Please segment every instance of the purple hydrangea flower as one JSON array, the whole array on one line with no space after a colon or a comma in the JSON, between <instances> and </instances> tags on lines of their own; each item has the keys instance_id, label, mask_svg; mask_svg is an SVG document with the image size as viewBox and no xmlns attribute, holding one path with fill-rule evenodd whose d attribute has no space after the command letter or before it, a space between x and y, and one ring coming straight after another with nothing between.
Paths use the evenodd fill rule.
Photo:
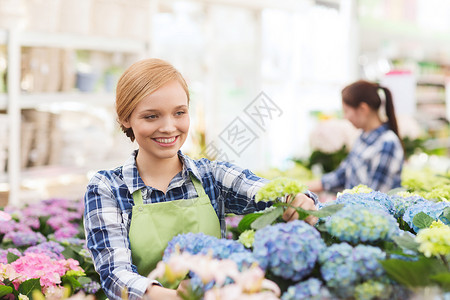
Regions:
<instances>
[{"instance_id":1,"label":"purple hydrangea flower","mask_svg":"<svg viewBox=\"0 0 450 300\"><path fill-rule=\"evenodd\" d=\"M228 258L232 253L248 252L244 246L236 241L225 239L220 239L200 233L188 233L186 234L181 234L174 237L168 244L164 252L163 261L167 261L177 248L182 252L188 252L192 254L212 254L212 257L218 259L223 259Z\"/></svg>"},{"instance_id":2,"label":"purple hydrangea flower","mask_svg":"<svg viewBox=\"0 0 450 300\"><path fill-rule=\"evenodd\" d=\"M420 212L423 212L435 220L441 220L445 225L450 225L450 221L443 216L443 212L446 207L450 207L450 202L441 202L423 201L411 206L407 208L403 216L403 219L416 233L420 230L413 223L414 216Z\"/></svg>"},{"instance_id":3,"label":"purple hydrangea flower","mask_svg":"<svg viewBox=\"0 0 450 300\"><path fill-rule=\"evenodd\" d=\"M53 259L64 259L64 255L61 253L63 252L65 248L63 246L56 242L52 241L48 241L28 248L24 251L24 254L31 253L40 253L44 254Z\"/></svg>"},{"instance_id":4,"label":"purple hydrangea flower","mask_svg":"<svg viewBox=\"0 0 450 300\"><path fill-rule=\"evenodd\" d=\"M288 223L279 223L272 226L267 226L257 231L255 235L255 241L253 247L253 253L262 268L270 271L274 274L283 278L297 281L310 274L317 260L319 253L326 247L321 238L320 233L313 227L303 221L296 220Z\"/></svg>"},{"instance_id":5,"label":"purple hydrangea flower","mask_svg":"<svg viewBox=\"0 0 450 300\"><path fill-rule=\"evenodd\" d=\"M330 294L327 288L323 286L322 282L315 278L311 278L307 280L302 282L301 282L289 287L286 292L283 293L281 300L293 300L304 299L315 300L328 299L330 298Z\"/></svg>"},{"instance_id":6,"label":"purple hydrangea flower","mask_svg":"<svg viewBox=\"0 0 450 300\"><path fill-rule=\"evenodd\" d=\"M229 216L225 217L225 219L227 227L231 227L234 228L238 226L240 221L242 220L243 216L244 215L232 215L234 216Z\"/></svg>"},{"instance_id":7,"label":"purple hydrangea flower","mask_svg":"<svg viewBox=\"0 0 450 300\"><path fill-rule=\"evenodd\" d=\"M372 246L360 245L354 248L350 245L346 243L334 244L328 248L319 255L319 261L321 265L320 271L324 280L326 281L326 285L337 295L344 298L353 295L355 286L362 282L380 277L384 275L384 271L381 265L378 261L386 259L386 255L381 249Z\"/></svg>"},{"instance_id":8,"label":"purple hydrangea flower","mask_svg":"<svg viewBox=\"0 0 450 300\"><path fill-rule=\"evenodd\" d=\"M65 227L60 228L55 231L54 236L57 241L61 241L66 239L73 238L79 233L79 231L77 227L75 227L75 225L70 224Z\"/></svg>"},{"instance_id":9,"label":"purple hydrangea flower","mask_svg":"<svg viewBox=\"0 0 450 300\"><path fill-rule=\"evenodd\" d=\"M83 284L82 287L82 289L85 293L90 294L95 294L99 289L100 291L101 287L99 283L95 281L91 281L91 282Z\"/></svg>"},{"instance_id":10,"label":"purple hydrangea flower","mask_svg":"<svg viewBox=\"0 0 450 300\"><path fill-rule=\"evenodd\" d=\"M14 220L10 220L8 221L0 221L0 234L7 234L7 233L20 231L25 232L29 232L33 230L31 228L27 226L17 222Z\"/></svg>"},{"instance_id":11,"label":"purple hydrangea flower","mask_svg":"<svg viewBox=\"0 0 450 300\"><path fill-rule=\"evenodd\" d=\"M364 242L372 242L390 240L400 232L398 224L395 218L384 211L380 209L369 208L359 205L347 205L329 218L327 220L325 225L329 233L342 241L345 241L353 243Z\"/></svg>"},{"instance_id":12,"label":"purple hydrangea flower","mask_svg":"<svg viewBox=\"0 0 450 300\"><path fill-rule=\"evenodd\" d=\"M18 231L20 232L10 232L6 234L5 235L3 240L4 242L11 241L15 245L19 247L22 246L31 246L47 241L46 237L41 234L42 233L30 231L24 232Z\"/></svg>"}]
</instances>

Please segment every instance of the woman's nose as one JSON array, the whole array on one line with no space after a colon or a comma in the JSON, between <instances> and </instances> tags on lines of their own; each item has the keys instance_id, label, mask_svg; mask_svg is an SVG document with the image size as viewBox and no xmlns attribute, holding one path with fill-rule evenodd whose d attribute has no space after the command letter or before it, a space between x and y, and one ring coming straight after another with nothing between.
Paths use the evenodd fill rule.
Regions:
<instances>
[{"instance_id":1,"label":"woman's nose","mask_svg":"<svg viewBox=\"0 0 450 300\"><path fill-rule=\"evenodd\" d=\"M176 130L176 120L173 120L175 119L171 117L167 117L165 118L164 118L162 123L159 129L162 132L172 132Z\"/></svg>"}]
</instances>

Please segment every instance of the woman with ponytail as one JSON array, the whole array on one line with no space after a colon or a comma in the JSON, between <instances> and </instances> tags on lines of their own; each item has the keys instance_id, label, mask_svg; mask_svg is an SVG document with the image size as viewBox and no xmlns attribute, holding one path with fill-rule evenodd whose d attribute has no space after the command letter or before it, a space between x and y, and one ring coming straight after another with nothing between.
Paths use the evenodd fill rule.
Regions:
<instances>
[{"instance_id":1,"label":"woman with ponytail","mask_svg":"<svg viewBox=\"0 0 450 300\"><path fill-rule=\"evenodd\" d=\"M322 176L321 180L310 182L308 186L310 191L317 192L324 191L334 191L351 188L360 184L366 185L374 190L385 192L401 186L401 174L404 158L404 150L399 136L393 101L391 93L387 88L371 82L360 80L345 87L342 91L342 104L344 116L357 128L363 131L355 143L350 153L337 169ZM383 122L380 116L380 108L385 110L387 122Z\"/></svg>"}]
</instances>

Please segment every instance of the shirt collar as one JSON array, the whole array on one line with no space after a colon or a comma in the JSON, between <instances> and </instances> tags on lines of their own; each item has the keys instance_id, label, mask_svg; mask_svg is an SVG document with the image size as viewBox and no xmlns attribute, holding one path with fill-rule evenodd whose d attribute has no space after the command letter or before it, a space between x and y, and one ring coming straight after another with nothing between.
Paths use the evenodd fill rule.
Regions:
<instances>
[{"instance_id":1,"label":"shirt collar","mask_svg":"<svg viewBox=\"0 0 450 300\"><path fill-rule=\"evenodd\" d=\"M178 154L179 157L183 163L183 166L182 175L185 180L187 178L189 174L191 174L195 177L202 183L202 178L198 169L198 168L195 163L192 159L185 155L179 149Z\"/></svg>"},{"instance_id":2,"label":"shirt collar","mask_svg":"<svg viewBox=\"0 0 450 300\"><path fill-rule=\"evenodd\" d=\"M383 124L377 128L369 132L363 132L361 135L361 140L367 144L371 145L372 144L386 131L389 130L388 124L386 123L384 124Z\"/></svg>"},{"instance_id":3,"label":"shirt collar","mask_svg":"<svg viewBox=\"0 0 450 300\"><path fill-rule=\"evenodd\" d=\"M130 193L133 194L137 190L146 187L146 186L142 179L139 175L136 163L136 157L139 150L134 150L130 156L123 165L122 171L124 183L125 183ZM202 183L201 176L197 167L192 159L185 155L179 150L177 154L183 164L182 177L185 179L187 179L191 173L195 177Z\"/></svg>"}]
</instances>

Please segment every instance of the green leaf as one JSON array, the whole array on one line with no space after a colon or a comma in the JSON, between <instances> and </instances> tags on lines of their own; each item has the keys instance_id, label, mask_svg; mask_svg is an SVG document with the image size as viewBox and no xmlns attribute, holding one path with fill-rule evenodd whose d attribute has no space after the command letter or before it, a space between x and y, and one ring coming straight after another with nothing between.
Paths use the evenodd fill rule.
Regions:
<instances>
[{"instance_id":1,"label":"green leaf","mask_svg":"<svg viewBox=\"0 0 450 300\"><path fill-rule=\"evenodd\" d=\"M449 292L450 290L450 272L446 272L442 273L439 273L431 276L430 279L433 281L437 282L445 291Z\"/></svg>"},{"instance_id":2,"label":"green leaf","mask_svg":"<svg viewBox=\"0 0 450 300\"><path fill-rule=\"evenodd\" d=\"M240 233L244 232L246 230L250 230L251 228L251 224L258 218L264 214L262 213L252 213L244 216L239 223L237 227Z\"/></svg>"},{"instance_id":3,"label":"green leaf","mask_svg":"<svg viewBox=\"0 0 450 300\"><path fill-rule=\"evenodd\" d=\"M42 288L40 284L40 280L38 279L29 279L20 284L18 291L18 292L31 298L32 291L36 289L40 291L42 290Z\"/></svg>"},{"instance_id":4,"label":"green leaf","mask_svg":"<svg viewBox=\"0 0 450 300\"><path fill-rule=\"evenodd\" d=\"M404 250L411 250L415 252L419 252L418 251L419 244L413 239L415 238L410 235L405 233L401 234L403 235L393 237L394 242L400 247Z\"/></svg>"},{"instance_id":5,"label":"green leaf","mask_svg":"<svg viewBox=\"0 0 450 300\"><path fill-rule=\"evenodd\" d=\"M82 285L88 284L92 282L92 279L88 277L84 276L80 276L82 277L78 277L78 282Z\"/></svg>"},{"instance_id":6,"label":"green leaf","mask_svg":"<svg viewBox=\"0 0 450 300\"><path fill-rule=\"evenodd\" d=\"M61 278L61 280L64 285L69 284L72 288L72 290L74 290L78 288L82 287L82 286L78 280L73 276L63 275Z\"/></svg>"},{"instance_id":7,"label":"green leaf","mask_svg":"<svg viewBox=\"0 0 450 300\"><path fill-rule=\"evenodd\" d=\"M445 266L439 261L435 259L429 258L422 258L416 261L407 261L396 259L392 259L381 261L380 262L383 267L388 275L393 279L402 284L408 287L414 287L427 286L433 283L431 279L432 276L446 271Z\"/></svg>"},{"instance_id":8,"label":"green leaf","mask_svg":"<svg viewBox=\"0 0 450 300\"><path fill-rule=\"evenodd\" d=\"M9 286L4 285L0 285L0 298L4 296L12 293L13 292L13 288Z\"/></svg>"},{"instance_id":9,"label":"green leaf","mask_svg":"<svg viewBox=\"0 0 450 300\"><path fill-rule=\"evenodd\" d=\"M398 187L400 188L395 188L388 191L387 194L391 196L394 195L395 195L400 192L406 192L407 190L407 189L403 187Z\"/></svg>"},{"instance_id":10,"label":"green leaf","mask_svg":"<svg viewBox=\"0 0 450 300\"><path fill-rule=\"evenodd\" d=\"M298 218L299 220L303 220L307 218L310 214L309 212L311 212L303 209L304 208L297 207L295 208L299 216Z\"/></svg>"},{"instance_id":11,"label":"green leaf","mask_svg":"<svg viewBox=\"0 0 450 300\"><path fill-rule=\"evenodd\" d=\"M430 227L430 226L435 219L429 216L425 213L424 212L420 212L414 216L413 220L413 224L420 229L422 229Z\"/></svg>"},{"instance_id":12,"label":"green leaf","mask_svg":"<svg viewBox=\"0 0 450 300\"><path fill-rule=\"evenodd\" d=\"M321 218L333 215L334 214L338 211L342 209L345 205L346 204L332 204L334 205L330 205L326 206L319 210L315 211L306 210L305 212L306 212L311 215Z\"/></svg>"},{"instance_id":13,"label":"green leaf","mask_svg":"<svg viewBox=\"0 0 450 300\"><path fill-rule=\"evenodd\" d=\"M257 230L262 228L268 225L270 225L279 217L283 214L283 207L276 207L276 208L266 213L265 213L257 219L252 223L251 224L251 228Z\"/></svg>"},{"instance_id":14,"label":"green leaf","mask_svg":"<svg viewBox=\"0 0 450 300\"><path fill-rule=\"evenodd\" d=\"M443 211L442 217L450 221L450 207L446 207Z\"/></svg>"},{"instance_id":15,"label":"green leaf","mask_svg":"<svg viewBox=\"0 0 450 300\"><path fill-rule=\"evenodd\" d=\"M9 264L15 261L20 257L10 252L8 252L7 255L7 260L8 264Z\"/></svg>"}]
</instances>

